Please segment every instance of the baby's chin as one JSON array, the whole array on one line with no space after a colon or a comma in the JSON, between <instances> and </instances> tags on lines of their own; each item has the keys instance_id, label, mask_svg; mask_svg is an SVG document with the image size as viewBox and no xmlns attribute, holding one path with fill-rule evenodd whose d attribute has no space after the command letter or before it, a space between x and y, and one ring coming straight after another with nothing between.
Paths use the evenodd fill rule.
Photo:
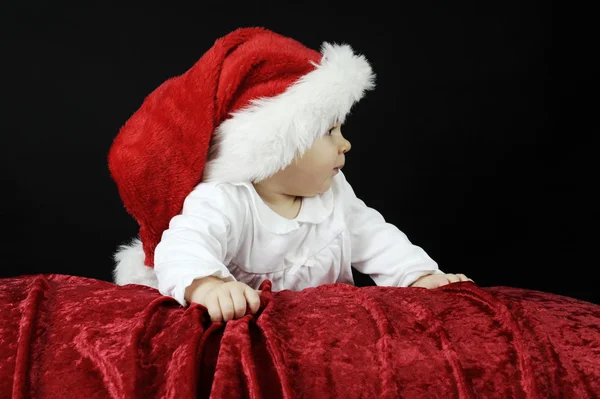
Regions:
<instances>
[{"instance_id":1,"label":"baby's chin","mask_svg":"<svg viewBox=\"0 0 600 399\"><path fill-rule=\"evenodd\" d=\"M305 197L309 198L317 196L322 194L328 191L332 184L332 176L326 178L319 183L316 184L311 187L307 187L300 190L298 190L296 194L288 194L293 195L300 197Z\"/></svg>"},{"instance_id":2,"label":"baby's chin","mask_svg":"<svg viewBox=\"0 0 600 399\"><path fill-rule=\"evenodd\" d=\"M331 187L332 183L332 177L328 177L321 187L315 195L319 195L324 193L328 191Z\"/></svg>"}]
</instances>

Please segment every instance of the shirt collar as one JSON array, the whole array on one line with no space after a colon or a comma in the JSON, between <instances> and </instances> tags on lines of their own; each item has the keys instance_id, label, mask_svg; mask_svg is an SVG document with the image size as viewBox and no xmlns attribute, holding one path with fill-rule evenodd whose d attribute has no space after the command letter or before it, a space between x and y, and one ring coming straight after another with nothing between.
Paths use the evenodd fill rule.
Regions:
<instances>
[{"instance_id":1,"label":"shirt collar","mask_svg":"<svg viewBox=\"0 0 600 399\"><path fill-rule=\"evenodd\" d=\"M317 195L313 197L303 197L300 211L295 219L288 219L278 214L267 205L258 194L252 184L247 182L232 183L238 186L244 186L249 192L252 199L252 207L260 222L266 229L278 234L284 234L296 230L304 223L318 224L324 221L329 217L333 210L333 193L331 187L325 193Z\"/></svg>"}]
</instances>

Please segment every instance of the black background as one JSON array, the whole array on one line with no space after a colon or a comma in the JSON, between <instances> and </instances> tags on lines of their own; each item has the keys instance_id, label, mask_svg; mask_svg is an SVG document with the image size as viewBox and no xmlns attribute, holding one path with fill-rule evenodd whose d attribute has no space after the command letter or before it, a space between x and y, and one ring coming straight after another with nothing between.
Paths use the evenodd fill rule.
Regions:
<instances>
[{"instance_id":1,"label":"black background","mask_svg":"<svg viewBox=\"0 0 600 399\"><path fill-rule=\"evenodd\" d=\"M595 77L588 62L597 47L590 38L584 10L574 10L577 18L569 19L565 10L553 10L551 2L412 2L408 5L367 3L240 3L172 2L117 5L106 2L68 3L34 1L6 3L2 12L3 94L2 165L3 277L37 273L60 273L110 280L114 249L137 234L137 225L125 211L107 169L106 155L117 131L151 91L168 78L185 72L221 36L242 26L263 26L319 49L321 42L346 42L369 59L377 76L377 88L356 106L343 129L353 144L344 172L359 197L406 233L412 242L423 247L446 272L465 273L482 286L512 286L546 291L600 303L594 250L596 231L588 196L598 183L594 174L586 176L593 163L582 149L594 149L590 137L597 126L584 120L598 111L586 97Z\"/></svg>"}]
</instances>

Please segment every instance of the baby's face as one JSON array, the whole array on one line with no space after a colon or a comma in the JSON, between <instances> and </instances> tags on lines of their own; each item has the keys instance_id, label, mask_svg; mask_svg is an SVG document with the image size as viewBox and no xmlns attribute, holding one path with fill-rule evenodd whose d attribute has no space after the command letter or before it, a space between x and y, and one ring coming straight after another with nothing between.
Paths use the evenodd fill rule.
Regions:
<instances>
[{"instance_id":1,"label":"baby's face","mask_svg":"<svg viewBox=\"0 0 600 399\"><path fill-rule=\"evenodd\" d=\"M302 157L298 159L286 168L270 178L277 179L279 185L285 189L286 194L295 196L310 197L326 192L330 188L333 178L345 164L345 152L349 151L351 146L350 142L343 137L341 130L341 125L334 126L322 137L317 139L310 148L306 151Z\"/></svg>"}]
</instances>

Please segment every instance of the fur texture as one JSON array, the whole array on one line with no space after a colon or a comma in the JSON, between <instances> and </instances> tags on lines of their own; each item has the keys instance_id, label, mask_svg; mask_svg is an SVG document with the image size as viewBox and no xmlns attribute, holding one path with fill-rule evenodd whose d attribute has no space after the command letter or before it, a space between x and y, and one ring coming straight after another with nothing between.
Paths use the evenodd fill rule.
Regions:
<instances>
[{"instance_id":1,"label":"fur texture","mask_svg":"<svg viewBox=\"0 0 600 399\"><path fill-rule=\"evenodd\" d=\"M158 289L158 283L155 272L153 268L144 264L145 256L141 241L137 238L130 243L120 246L114 255L114 259L116 266L113 272L114 282L119 285L134 284L143 285Z\"/></svg>"}]
</instances>

